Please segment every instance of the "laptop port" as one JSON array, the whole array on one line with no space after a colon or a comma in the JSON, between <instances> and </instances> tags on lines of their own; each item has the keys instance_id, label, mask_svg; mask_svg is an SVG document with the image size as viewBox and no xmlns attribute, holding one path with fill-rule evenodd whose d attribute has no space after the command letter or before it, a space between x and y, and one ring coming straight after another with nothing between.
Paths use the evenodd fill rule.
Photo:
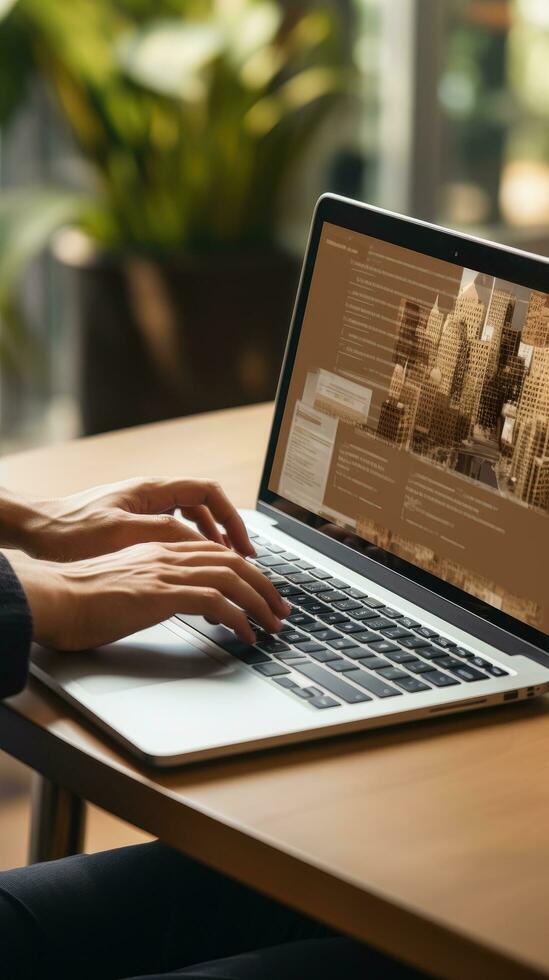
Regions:
<instances>
[{"instance_id":1,"label":"laptop port","mask_svg":"<svg viewBox=\"0 0 549 980\"><path fill-rule=\"evenodd\" d=\"M503 698L504 701L512 701L517 699L518 697L518 691L511 691L504 693Z\"/></svg>"}]
</instances>

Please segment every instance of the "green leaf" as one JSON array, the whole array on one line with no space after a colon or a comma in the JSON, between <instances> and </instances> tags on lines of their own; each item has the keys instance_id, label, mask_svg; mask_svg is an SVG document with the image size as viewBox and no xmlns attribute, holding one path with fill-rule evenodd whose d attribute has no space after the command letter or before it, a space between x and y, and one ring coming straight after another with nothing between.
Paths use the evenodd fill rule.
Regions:
<instances>
[{"instance_id":1,"label":"green leaf","mask_svg":"<svg viewBox=\"0 0 549 980\"><path fill-rule=\"evenodd\" d=\"M213 22L184 22L167 20L154 22L127 34L118 44L118 55L121 68L134 81L150 90L162 95L194 101L203 98L206 92L201 72L219 57L224 47L224 32L221 26Z\"/></svg>"},{"instance_id":2,"label":"green leaf","mask_svg":"<svg viewBox=\"0 0 549 980\"><path fill-rule=\"evenodd\" d=\"M16 5L18 2L18 0L0 0L0 20L6 17Z\"/></svg>"},{"instance_id":3,"label":"green leaf","mask_svg":"<svg viewBox=\"0 0 549 980\"><path fill-rule=\"evenodd\" d=\"M0 87L0 125L5 125L14 114L25 99L27 95L28 82L34 70L34 60L30 47L28 39L14 10L17 0L0 0L0 64L2 75Z\"/></svg>"},{"instance_id":4,"label":"green leaf","mask_svg":"<svg viewBox=\"0 0 549 980\"><path fill-rule=\"evenodd\" d=\"M54 233L62 226L77 219L88 205L88 201L72 192L45 187L5 190L0 195L0 304L5 304L14 291L27 265L46 245Z\"/></svg>"}]
</instances>

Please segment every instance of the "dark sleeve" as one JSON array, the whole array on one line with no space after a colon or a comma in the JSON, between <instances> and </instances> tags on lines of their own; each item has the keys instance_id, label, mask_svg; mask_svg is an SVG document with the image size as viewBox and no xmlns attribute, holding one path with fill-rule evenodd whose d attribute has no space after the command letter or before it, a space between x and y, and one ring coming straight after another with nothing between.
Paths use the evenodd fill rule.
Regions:
<instances>
[{"instance_id":1,"label":"dark sleeve","mask_svg":"<svg viewBox=\"0 0 549 980\"><path fill-rule=\"evenodd\" d=\"M0 553L0 699L16 694L24 688L27 678L30 646L32 637L32 617L25 594L17 577L5 556Z\"/></svg>"}]
</instances>

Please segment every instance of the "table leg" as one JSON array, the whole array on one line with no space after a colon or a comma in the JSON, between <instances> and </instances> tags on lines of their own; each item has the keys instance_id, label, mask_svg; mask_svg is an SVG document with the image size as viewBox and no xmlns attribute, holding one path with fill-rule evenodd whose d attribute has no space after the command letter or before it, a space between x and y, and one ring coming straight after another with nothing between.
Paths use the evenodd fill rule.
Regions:
<instances>
[{"instance_id":1,"label":"table leg","mask_svg":"<svg viewBox=\"0 0 549 980\"><path fill-rule=\"evenodd\" d=\"M82 850L85 825L85 801L67 789L35 773L33 778L32 801L32 814L29 847L29 863L34 863L52 860L78 853Z\"/></svg>"}]
</instances>

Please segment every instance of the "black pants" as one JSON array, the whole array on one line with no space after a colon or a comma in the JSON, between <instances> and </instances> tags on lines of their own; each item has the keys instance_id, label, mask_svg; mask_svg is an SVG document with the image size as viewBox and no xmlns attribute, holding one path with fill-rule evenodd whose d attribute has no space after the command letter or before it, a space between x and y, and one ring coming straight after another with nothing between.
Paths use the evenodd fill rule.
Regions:
<instances>
[{"instance_id":1,"label":"black pants","mask_svg":"<svg viewBox=\"0 0 549 980\"><path fill-rule=\"evenodd\" d=\"M93 855L82 855L0 874L0 975L8 980L110 980L116 978L174 976L195 980L356 980L360 979L409 980L419 975L347 939L333 935L326 928L177 853L157 842Z\"/></svg>"}]
</instances>

